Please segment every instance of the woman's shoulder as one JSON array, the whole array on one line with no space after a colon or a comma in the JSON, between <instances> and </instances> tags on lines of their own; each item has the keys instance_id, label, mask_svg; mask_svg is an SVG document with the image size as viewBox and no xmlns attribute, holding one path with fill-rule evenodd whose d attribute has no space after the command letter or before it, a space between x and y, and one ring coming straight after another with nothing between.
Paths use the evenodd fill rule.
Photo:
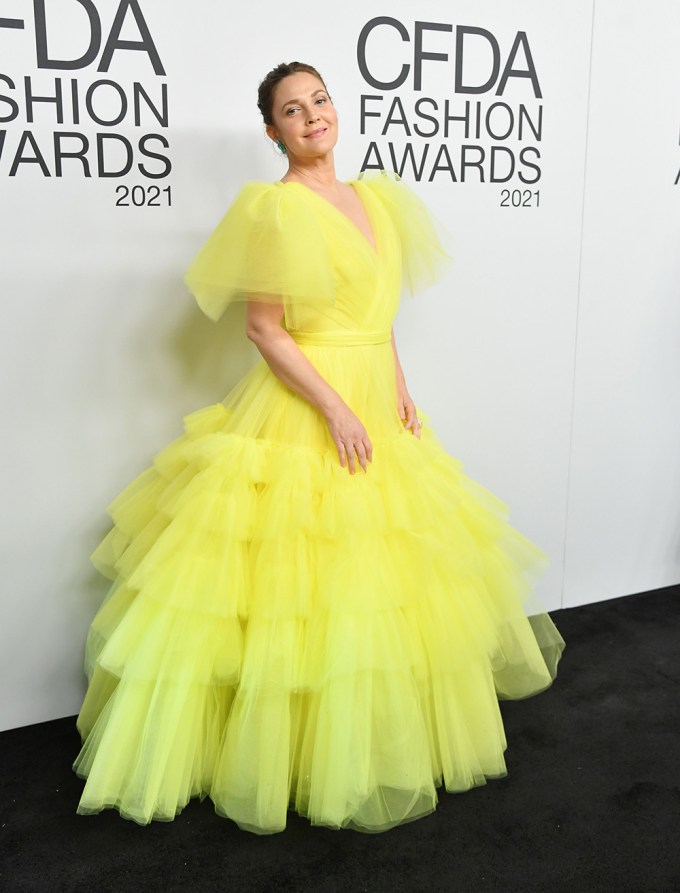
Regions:
<instances>
[{"instance_id":1,"label":"woman's shoulder","mask_svg":"<svg viewBox=\"0 0 680 893\"><path fill-rule=\"evenodd\" d=\"M400 208L405 212L416 203L422 207L422 202L412 188L395 172L387 170L361 171L356 178L350 182L354 185L365 188L380 199L394 212Z\"/></svg>"},{"instance_id":2,"label":"woman's shoulder","mask_svg":"<svg viewBox=\"0 0 680 893\"><path fill-rule=\"evenodd\" d=\"M250 180L244 182L236 193L228 209L256 210L277 205L281 200L283 193L280 181L272 182L257 180Z\"/></svg>"},{"instance_id":3,"label":"woman's shoulder","mask_svg":"<svg viewBox=\"0 0 680 893\"><path fill-rule=\"evenodd\" d=\"M398 173L385 169L372 169L360 171L354 179L350 181L353 185L357 183L365 186L375 191L386 190L391 192L410 189Z\"/></svg>"},{"instance_id":4,"label":"woman's shoulder","mask_svg":"<svg viewBox=\"0 0 680 893\"><path fill-rule=\"evenodd\" d=\"M367 169L359 172L355 178L351 182L359 182L369 186L403 183L402 179L398 173L385 169Z\"/></svg>"},{"instance_id":5,"label":"woman's shoulder","mask_svg":"<svg viewBox=\"0 0 680 893\"><path fill-rule=\"evenodd\" d=\"M240 218L244 225L261 225L276 229L293 226L298 227L310 223L309 209L304 196L304 189L296 190L293 182L250 180L244 182L232 201L227 211L227 216L232 219Z\"/></svg>"}]
</instances>

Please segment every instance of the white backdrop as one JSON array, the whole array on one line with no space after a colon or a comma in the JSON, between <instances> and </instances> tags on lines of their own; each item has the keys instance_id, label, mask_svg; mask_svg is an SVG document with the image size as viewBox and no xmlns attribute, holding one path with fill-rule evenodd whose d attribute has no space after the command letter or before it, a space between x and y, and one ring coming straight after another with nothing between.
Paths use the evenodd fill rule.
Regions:
<instances>
[{"instance_id":1,"label":"white backdrop","mask_svg":"<svg viewBox=\"0 0 680 893\"><path fill-rule=\"evenodd\" d=\"M573 439L563 605L568 606L666 586L680 580L680 80L678 72L680 5L674 0L659 0L649 5L597 1L595 12L578 330L574 383Z\"/></svg>"},{"instance_id":2,"label":"white backdrop","mask_svg":"<svg viewBox=\"0 0 680 893\"><path fill-rule=\"evenodd\" d=\"M107 529L104 506L181 428L182 414L222 398L257 357L244 335L242 310L234 307L217 326L202 317L181 283L184 269L245 179L277 180L285 168L264 137L255 102L257 82L277 62L298 58L320 67L341 116L338 176L354 177L364 161L414 159L402 173L452 232L456 264L444 283L402 306L395 329L410 389L446 445L472 476L509 503L512 523L547 550L553 562L538 591L550 609L672 584L680 578L677 542L678 344L678 111L675 57L680 31L680 11L670 1L582 0L547 5L536 0L420 3L348 0L337 19L315 17L301 0L243 6L236 21L225 4L199 0L188 9L154 0L44 0L44 23L27 0L5 0L0 21L0 222L2 313L3 476L1 729L75 713L83 693L82 658L85 631L108 586L90 567L87 557Z\"/></svg>"}]
</instances>

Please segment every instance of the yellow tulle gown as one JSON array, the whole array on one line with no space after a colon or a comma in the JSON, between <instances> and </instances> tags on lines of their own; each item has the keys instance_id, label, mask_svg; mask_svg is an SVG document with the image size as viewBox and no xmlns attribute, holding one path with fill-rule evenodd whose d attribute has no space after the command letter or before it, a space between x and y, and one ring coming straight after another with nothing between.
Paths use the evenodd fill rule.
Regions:
<instances>
[{"instance_id":1,"label":"yellow tulle gown","mask_svg":"<svg viewBox=\"0 0 680 893\"><path fill-rule=\"evenodd\" d=\"M447 260L435 225L415 193L395 176L377 173L351 182L371 220L375 247L345 215L301 183L247 183L192 265L185 279L204 312L216 320L232 300L280 300L286 309L283 323L306 356L364 423L373 445L373 464L352 476L342 467L322 416L280 381L261 359L222 401L187 415L184 434L160 451L152 463L108 506L114 525L91 558L113 582L88 634L86 660L89 685L77 722L84 743L73 767L86 781L77 811L90 814L112 806L137 823L171 819L195 796L210 796L218 813L259 834L283 830L289 807L317 824L377 832L431 812L440 787L459 792L505 774L505 738L497 699L527 697L551 685L564 642L546 612L528 612L533 583L548 561L544 553L508 523L506 505L462 472L460 461L445 453L424 412L421 440L405 429L398 413L390 331L404 285L414 292L436 280Z\"/></svg>"}]
</instances>

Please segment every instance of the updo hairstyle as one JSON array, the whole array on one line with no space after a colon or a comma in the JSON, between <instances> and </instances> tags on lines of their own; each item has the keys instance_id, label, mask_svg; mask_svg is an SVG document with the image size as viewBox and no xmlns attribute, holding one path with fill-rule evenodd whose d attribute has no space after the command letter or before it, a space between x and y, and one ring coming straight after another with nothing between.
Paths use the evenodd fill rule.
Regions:
<instances>
[{"instance_id":1,"label":"updo hairstyle","mask_svg":"<svg viewBox=\"0 0 680 893\"><path fill-rule=\"evenodd\" d=\"M288 63L280 63L267 74L258 87L258 107L262 115L265 125L273 125L273 91L279 82L290 75L300 72L306 72L318 78L327 92L325 82L317 70L313 66L300 62L295 61Z\"/></svg>"}]
</instances>

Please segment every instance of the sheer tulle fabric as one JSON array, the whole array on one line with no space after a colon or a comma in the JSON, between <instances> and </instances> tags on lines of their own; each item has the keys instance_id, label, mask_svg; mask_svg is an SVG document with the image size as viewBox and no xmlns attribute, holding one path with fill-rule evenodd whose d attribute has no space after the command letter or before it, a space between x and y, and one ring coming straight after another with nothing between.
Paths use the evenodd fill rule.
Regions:
<instances>
[{"instance_id":1,"label":"sheer tulle fabric","mask_svg":"<svg viewBox=\"0 0 680 893\"><path fill-rule=\"evenodd\" d=\"M507 506L463 473L461 463L444 452L424 411L422 439L405 430L397 414L393 354L388 338L404 270L433 271L445 256L438 242L407 242L415 198L404 186L384 177L356 184L372 222L378 250L340 213L301 186L286 190L293 217L310 216L323 239L333 273L334 297L325 308L302 301L287 305L287 326L303 351L364 422L373 442L374 458L366 475L342 469L322 416L280 382L261 360L222 401L186 416L184 434L159 452L152 463L109 507L114 526L92 556L95 563L112 581L110 592L94 620L88 638L86 665L90 683L78 721L84 744L74 767L87 781L78 811L86 814L110 806L139 823L172 818L194 796L211 796L217 811L257 834L283 830L290 807L317 824L378 832L433 810L439 785L458 792L505 774L505 739L497 699L531 696L551 684L564 643L546 613L525 613L536 575L547 565L544 553L507 523ZM282 294L292 294L295 276L272 287ZM301 327L291 327L291 306Z\"/></svg>"},{"instance_id":2,"label":"sheer tulle fabric","mask_svg":"<svg viewBox=\"0 0 680 893\"><path fill-rule=\"evenodd\" d=\"M312 205L325 201L303 185L295 182L255 182L246 184L199 252L185 275L185 281L203 311L212 319L217 320L231 302L248 300L285 303L289 309L301 304L326 313L336 302L338 285L336 268L328 246L328 222L321 227ZM364 175L352 184L359 189L366 185L388 212L399 235L404 283L412 295L439 279L450 258L441 244L447 236L417 196L397 176L382 172ZM341 232L347 222L340 217L335 220ZM366 189L360 192L366 199Z\"/></svg>"}]
</instances>

